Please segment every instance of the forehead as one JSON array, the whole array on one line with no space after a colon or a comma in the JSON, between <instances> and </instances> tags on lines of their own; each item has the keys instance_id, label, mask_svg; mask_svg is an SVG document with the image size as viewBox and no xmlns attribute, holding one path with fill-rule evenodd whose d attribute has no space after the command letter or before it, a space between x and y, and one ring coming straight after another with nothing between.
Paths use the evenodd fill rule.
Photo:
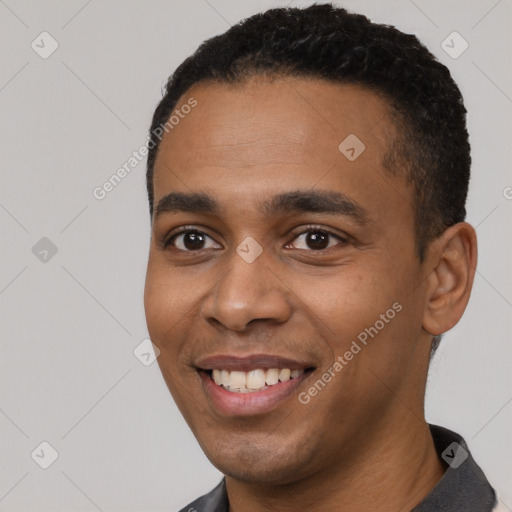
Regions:
<instances>
[{"instance_id":1,"label":"forehead","mask_svg":"<svg viewBox=\"0 0 512 512\"><path fill-rule=\"evenodd\" d=\"M394 135L388 104L376 94L360 86L337 84L321 80L284 77L272 79L257 76L244 82L232 84L200 83L185 93L176 106L175 113L192 98L198 103L193 109L184 109L179 121L162 139L155 165L154 179L155 203L173 188L188 192L192 189L214 189L222 185L224 190L234 183L243 181L246 187L263 191L265 184L269 191L300 183L301 188L313 187L321 181L328 181L342 176L348 188L375 186L375 173L383 172L383 161Z\"/></svg>"}]
</instances>

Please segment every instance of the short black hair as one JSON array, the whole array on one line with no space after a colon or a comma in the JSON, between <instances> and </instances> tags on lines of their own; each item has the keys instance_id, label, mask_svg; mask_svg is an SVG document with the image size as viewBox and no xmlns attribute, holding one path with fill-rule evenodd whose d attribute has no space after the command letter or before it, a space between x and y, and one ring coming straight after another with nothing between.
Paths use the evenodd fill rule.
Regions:
<instances>
[{"instance_id":1,"label":"short black hair","mask_svg":"<svg viewBox=\"0 0 512 512\"><path fill-rule=\"evenodd\" d=\"M373 23L366 17L329 4L314 4L306 8L276 8L250 17L233 26L223 34L208 39L178 67L168 80L163 98L155 110L149 134L147 169L147 188L151 217L153 213L153 172L161 137L158 127L165 125L179 100L192 86L201 82L236 83L256 75L282 76L324 79L334 83L359 85L376 93L387 100L397 133L384 160L384 165L392 172L403 169L408 180L414 188L414 205L418 256L422 261L427 244L437 237L448 227L464 220L471 161L463 98L447 67L441 64L414 35L406 34L392 26Z\"/></svg>"}]
</instances>

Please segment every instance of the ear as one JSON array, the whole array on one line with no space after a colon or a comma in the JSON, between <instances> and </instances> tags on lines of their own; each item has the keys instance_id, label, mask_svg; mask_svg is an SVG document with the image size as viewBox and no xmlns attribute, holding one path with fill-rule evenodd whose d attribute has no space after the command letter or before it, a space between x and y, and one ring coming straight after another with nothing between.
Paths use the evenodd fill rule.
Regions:
<instances>
[{"instance_id":1,"label":"ear","mask_svg":"<svg viewBox=\"0 0 512 512\"><path fill-rule=\"evenodd\" d=\"M468 303L476 270L477 256L477 246L476 233L473 227L464 221L449 227L432 245L428 255L429 267L433 269L427 279L426 298L426 305L423 318L423 329L432 335L438 335L447 331L458 323Z\"/></svg>"}]
</instances>

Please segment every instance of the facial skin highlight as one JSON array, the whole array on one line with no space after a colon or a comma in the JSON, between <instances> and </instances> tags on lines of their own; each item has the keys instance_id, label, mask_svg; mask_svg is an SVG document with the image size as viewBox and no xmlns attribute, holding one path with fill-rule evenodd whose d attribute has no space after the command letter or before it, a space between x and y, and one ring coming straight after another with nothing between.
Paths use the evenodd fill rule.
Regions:
<instances>
[{"instance_id":1,"label":"facial skin highlight","mask_svg":"<svg viewBox=\"0 0 512 512\"><path fill-rule=\"evenodd\" d=\"M293 511L300 505L315 511L344 496L343 510L408 510L421 501L442 475L443 467L436 454L423 411L425 387L432 336L445 331L458 322L469 297L476 255L474 231L464 222L453 227L431 245L422 263L418 257L415 242L413 191L402 172L391 173L382 163L396 133L385 100L360 86L335 84L316 79L255 77L238 84L201 83L189 89L176 108L193 96L198 104L161 142L155 166L152 235L145 290L146 319L152 341L161 351L158 362L169 390L209 460L226 475L232 510L259 510L251 497L267 495L269 502L259 498L261 509L286 500ZM262 413L234 414L219 407L205 389L205 374L197 369L206 358L222 355L244 357L264 354L296 361L310 369L290 394ZM395 302L403 308L307 405L297 400L300 393L308 390L366 328L372 327ZM357 160L349 161L337 147L349 134L355 134L366 146ZM235 250L249 236L264 250L256 260L249 264ZM306 502L311 489L322 498Z\"/></svg>"}]
</instances>

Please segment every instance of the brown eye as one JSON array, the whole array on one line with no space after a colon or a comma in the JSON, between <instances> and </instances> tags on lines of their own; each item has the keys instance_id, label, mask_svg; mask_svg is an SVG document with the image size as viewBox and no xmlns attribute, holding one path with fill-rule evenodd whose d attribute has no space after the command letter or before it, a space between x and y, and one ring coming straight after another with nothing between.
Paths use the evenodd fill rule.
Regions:
<instances>
[{"instance_id":1,"label":"brown eye","mask_svg":"<svg viewBox=\"0 0 512 512\"><path fill-rule=\"evenodd\" d=\"M297 235L292 244L294 248L306 250L321 251L337 245L343 245L348 241L339 235L338 235L326 230L315 228L310 228L310 229Z\"/></svg>"},{"instance_id":2,"label":"brown eye","mask_svg":"<svg viewBox=\"0 0 512 512\"><path fill-rule=\"evenodd\" d=\"M329 234L324 232L319 231L317 232L308 232L306 239L306 243L311 249L315 250L319 250L324 249L328 246L329 240Z\"/></svg>"},{"instance_id":3,"label":"brown eye","mask_svg":"<svg viewBox=\"0 0 512 512\"><path fill-rule=\"evenodd\" d=\"M166 242L165 247L172 246L179 250L186 251L188 252L210 248L220 248L221 246L214 241L211 237L200 231L194 230L188 230L174 235Z\"/></svg>"}]
</instances>

